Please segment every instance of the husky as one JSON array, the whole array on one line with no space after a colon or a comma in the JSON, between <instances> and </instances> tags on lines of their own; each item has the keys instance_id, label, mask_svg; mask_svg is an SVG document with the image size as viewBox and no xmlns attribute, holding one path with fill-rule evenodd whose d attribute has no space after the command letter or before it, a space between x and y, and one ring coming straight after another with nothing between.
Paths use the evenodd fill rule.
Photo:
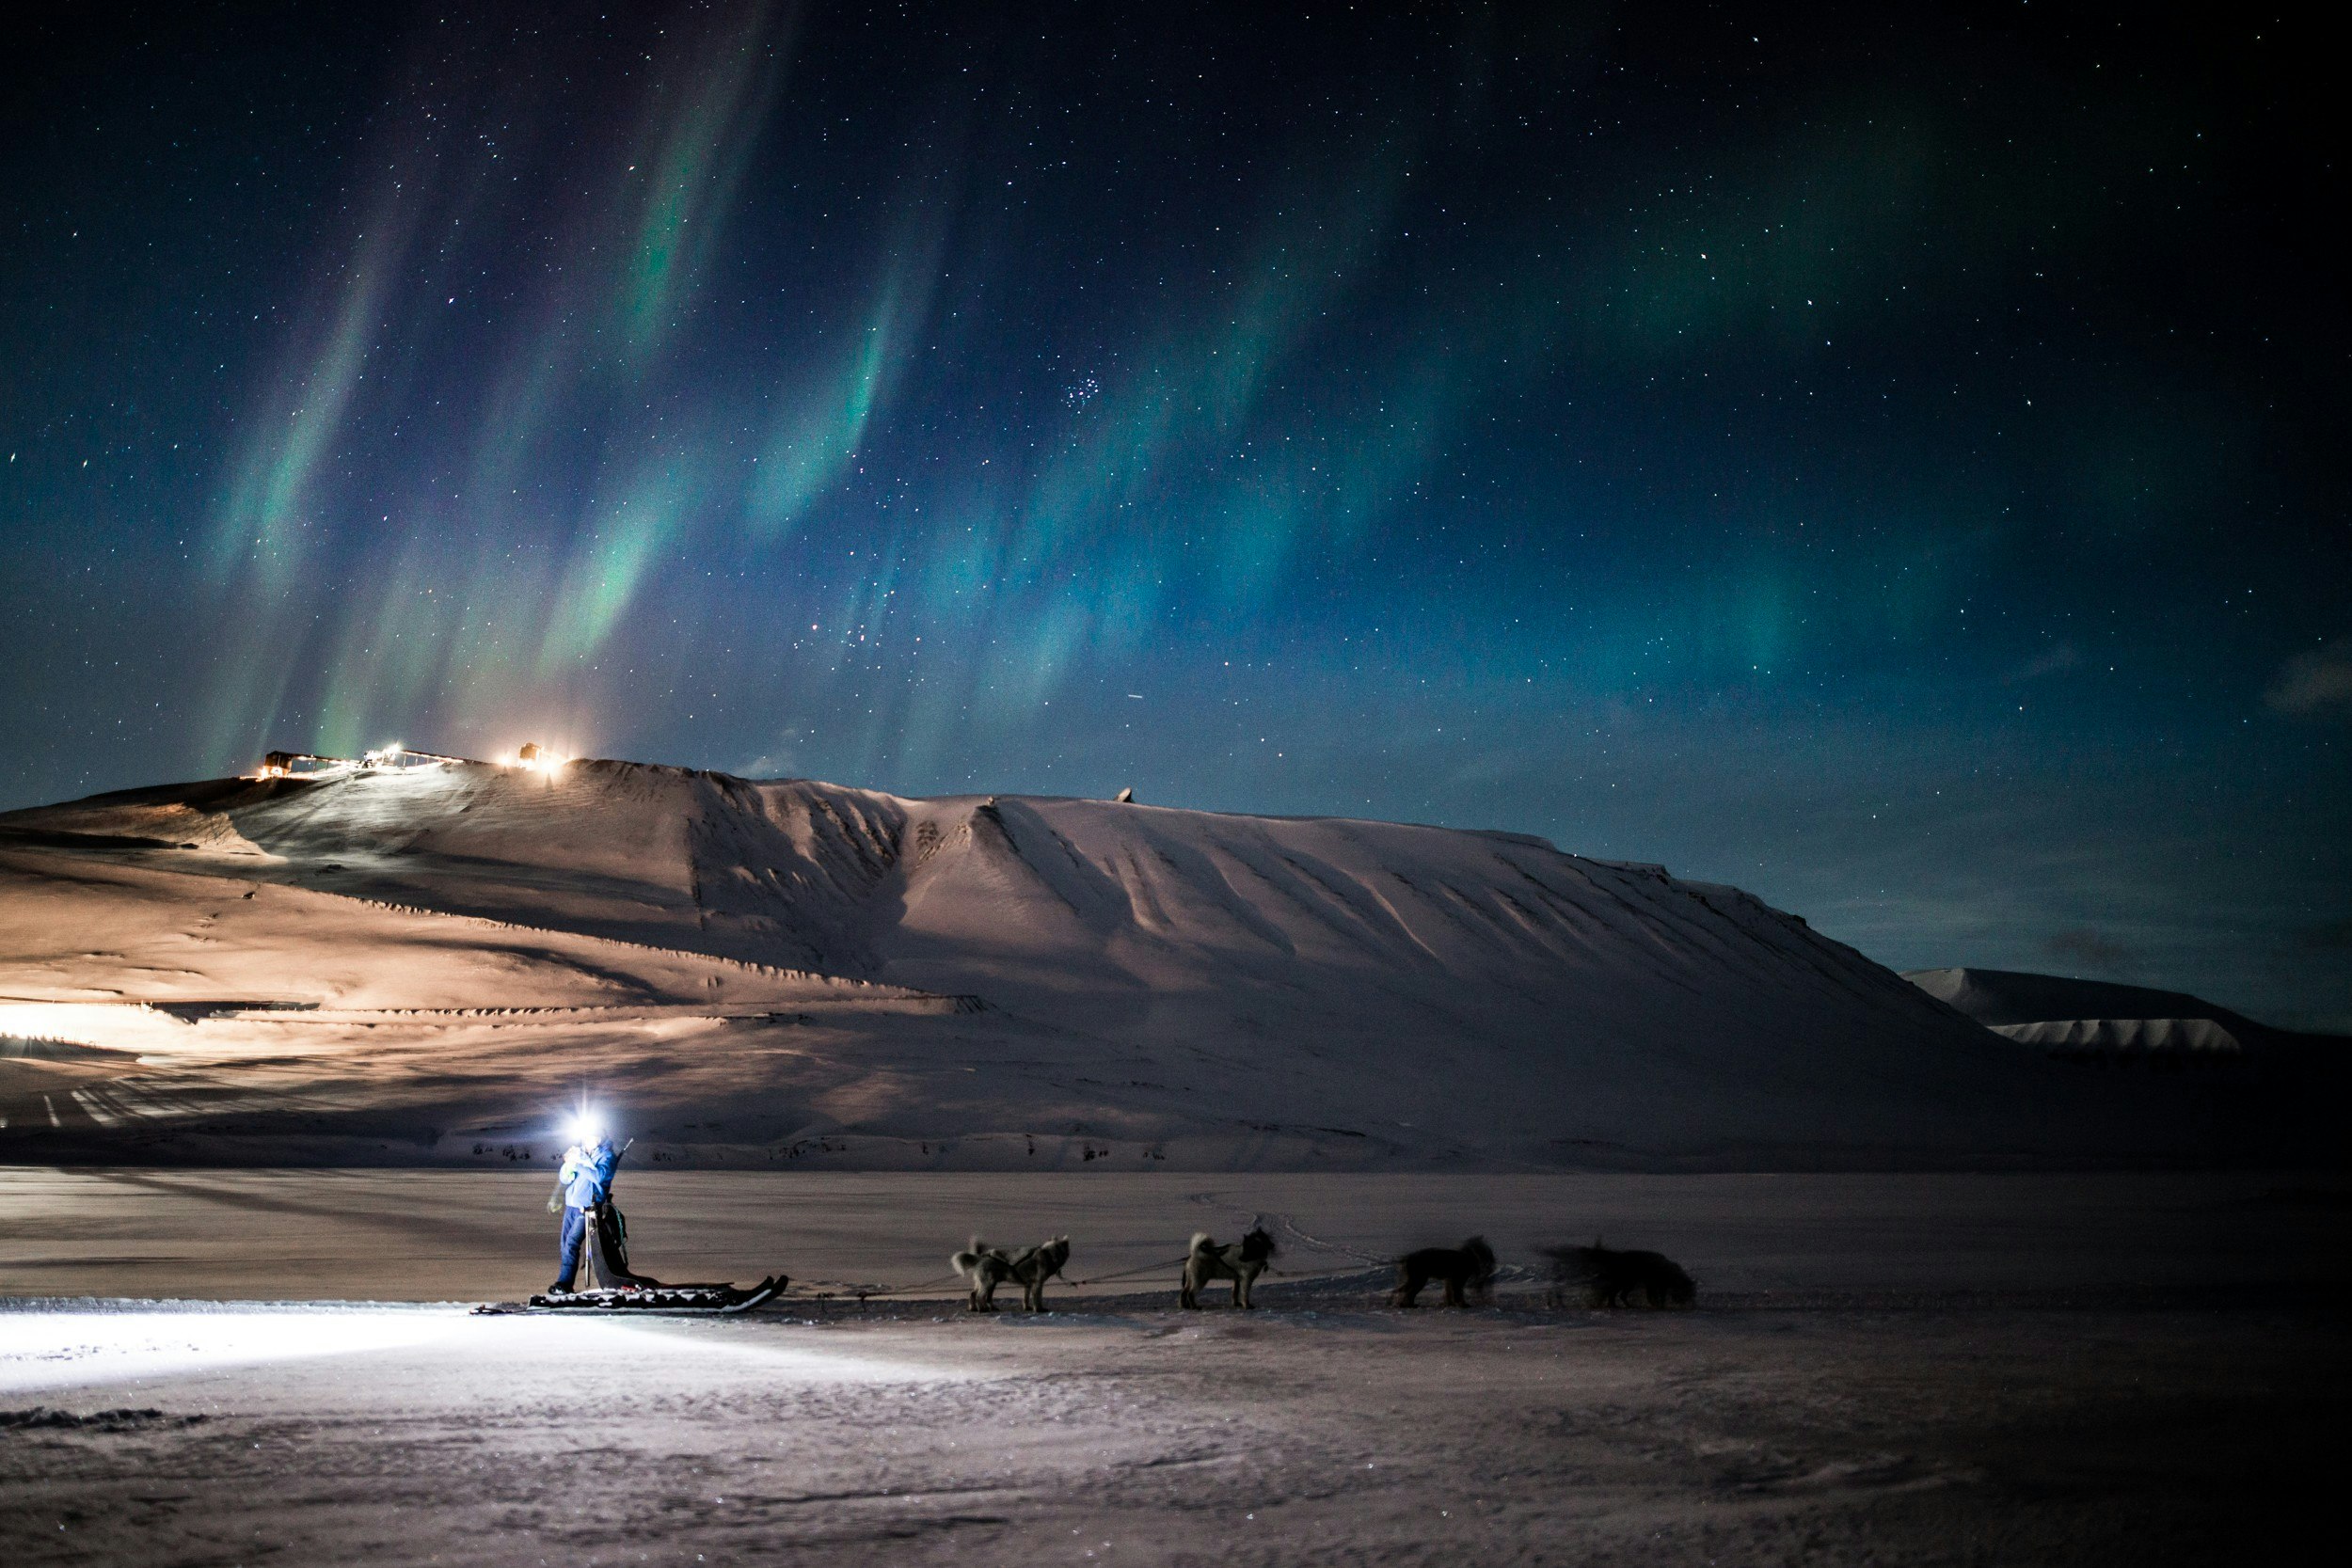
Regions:
<instances>
[{"instance_id":1,"label":"husky","mask_svg":"<svg viewBox=\"0 0 2352 1568\"><path fill-rule=\"evenodd\" d=\"M1266 1269L1279 1249L1273 1238L1261 1227L1253 1227L1238 1243L1218 1245L1207 1232L1193 1233L1188 1246L1180 1295L1181 1307L1189 1309L1199 1308L1198 1292L1202 1285L1220 1279L1233 1281L1233 1306L1245 1309L1252 1307L1251 1288L1256 1277Z\"/></svg>"},{"instance_id":2,"label":"husky","mask_svg":"<svg viewBox=\"0 0 2352 1568\"><path fill-rule=\"evenodd\" d=\"M973 1237L967 1249L951 1255L950 1263L957 1275L970 1281L969 1310L976 1312L994 1311L993 1295L998 1285L1011 1279L1023 1287L1025 1307L1032 1312L1044 1310L1044 1288L1047 1280L1061 1273L1072 1250L1066 1234L1036 1246L1014 1251L990 1245L978 1237Z\"/></svg>"},{"instance_id":3,"label":"husky","mask_svg":"<svg viewBox=\"0 0 2352 1568\"><path fill-rule=\"evenodd\" d=\"M1391 1300L1399 1308L1415 1307L1420 1291L1433 1278L1444 1282L1443 1304L1454 1308L1468 1306L1466 1292L1486 1293L1496 1270L1495 1255L1483 1237L1472 1236L1458 1248L1425 1248L1407 1254L1398 1259L1398 1283Z\"/></svg>"},{"instance_id":4,"label":"husky","mask_svg":"<svg viewBox=\"0 0 2352 1568\"><path fill-rule=\"evenodd\" d=\"M1582 1287L1585 1305L1596 1309L1633 1306L1638 1295L1652 1308L1692 1306L1695 1297L1695 1283L1681 1267L1656 1251L1608 1249L1597 1238L1592 1246L1563 1246L1543 1249L1551 1261L1551 1287L1547 1295L1548 1305L1564 1306L1571 1287Z\"/></svg>"}]
</instances>

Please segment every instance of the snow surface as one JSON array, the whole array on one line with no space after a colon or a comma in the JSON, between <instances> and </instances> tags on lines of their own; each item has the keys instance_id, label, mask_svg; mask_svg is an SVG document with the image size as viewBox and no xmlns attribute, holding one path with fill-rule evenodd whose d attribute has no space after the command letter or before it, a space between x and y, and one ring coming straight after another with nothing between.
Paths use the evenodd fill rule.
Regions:
<instances>
[{"instance_id":1,"label":"snow surface","mask_svg":"<svg viewBox=\"0 0 2352 1568\"><path fill-rule=\"evenodd\" d=\"M1760 1168L2064 1161L2165 1153L2189 1133L2109 1100L2089 1118L2081 1076L1991 1032L1904 979L1739 890L1565 853L1534 837L1364 821L1222 815L1092 800L1006 796L914 800L807 781L763 782L626 762L578 762L553 777L476 764L306 781L220 781L130 792L0 816L0 1033L123 1052L114 1068L86 1059L0 1063L0 1154L395 1163L539 1159L559 1105L590 1087L622 1106L651 1158L700 1164L1026 1168L1114 1160L1123 1168Z\"/></svg>"},{"instance_id":2,"label":"snow surface","mask_svg":"<svg viewBox=\"0 0 2352 1568\"><path fill-rule=\"evenodd\" d=\"M2347 1278L2344 1186L2204 1173L1830 1176L775 1175L715 1170L622 1179L649 1263L787 1263L797 1279L932 1276L969 1222L1008 1236L1073 1229L1079 1276L1158 1261L1140 1298L1054 1289L1051 1313L967 1314L948 1301L790 1303L747 1318L692 1322L467 1315L455 1308L0 1301L0 1554L6 1563L716 1564L2198 1564L2262 1560L2264 1545L2325 1538L2352 1369L2338 1310ZM542 1285L551 1234L532 1179L462 1171L0 1171L0 1289L342 1293L437 1283L483 1296ZM1544 1310L1531 1283L1504 1287L1494 1309L1393 1311L1378 1304L1385 1277L1310 1277L1476 1226L1513 1261L1535 1243L1591 1236L1666 1250L1701 1282L1693 1311ZM1286 1241L1256 1311L1178 1309L1169 1259L1191 1228L1230 1229L1260 1210Z\"/></svg>"},{"instance_id":3,"label":"snow surface","mask_svg":"<svg viewBox=\"0 0 2352 1568\"><path fill-rule=\"evenodd\" d=\"M451 1316L429 1339L344 1313L300 1336L350 1345L345 1353L195 1365L113 1382L120 1358L85 1358L78 1386L29 1389L0 1413L0 1557L16 1568L102 1563L775 1564L903 1568L973 1563L1587 1565L1990 1562L2200 1567L2327 1535L2347 1371L2342 1333L2319 1313L2121 1310L1583 1313L1309 1311L1021 1315L643 1323ZM219 1319L186 1325L201 1357Z\"/></svg>"}]
</instances>

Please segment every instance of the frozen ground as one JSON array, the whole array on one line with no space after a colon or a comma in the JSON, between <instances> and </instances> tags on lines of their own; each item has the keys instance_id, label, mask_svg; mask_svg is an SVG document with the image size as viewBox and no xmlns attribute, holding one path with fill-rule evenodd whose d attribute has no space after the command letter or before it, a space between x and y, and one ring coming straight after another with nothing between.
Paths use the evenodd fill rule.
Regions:
<instances>
[{"instance_id":1,"label":"frozen ground","mask_svg":"<svg viewBox=\"0 0 2352 1568\"><path fill-rule=\"evenodd\" d=\"M1014 1239L1070 1229L1078 1276L1152 1268L1183 1231L1264 1214L1294 1240L1263 1310L1186 1314L1120 1281L1045 1318L969 1319L939 1300L811 1307L745 1321L656 1323L476 1317L437 1306L65 1304L61 1294L433 1295L545 1282L507 1250L545 1245L538 1177L420 1172L173 1174L3 1172L0 1339L0 1561L45 1562L1669 1562L2178 1563L2273 1558L2322 1512L2352 1372L2340 1308L2347 1212L2342 1185L2260 1176L1310 1178L651 1175L624 1180L643 1262L659 1273L748 1272L782 1261L804 1277L901 1283L935 1274L945 1246L974 1226ZM1530 1243L1592 1230L1676 1252L1703 1280L1701 1309L1685 1314L1554 1312L1511 1290L1494 1310L1401 1314L1377 1307L1360 1259L1476 1226L1522 1263Z\"/></svg>"},{"instance_id":2,"label":"frozen ground","mask_svg":"<svg viewBox=\"0 0 2352 1568\"><path fill-rule=\"evenodd\" d=\"M755 1278L780 1269L833 1291L939 1282L927 1294L947 1296L946 1256L975 1231L1004 1243L1073 1236L1072 1279L1121 1275L1078 1293L1107 1298L1174 1282L1173 1259L1195 1228L1230 1238L1261 1215L1285 1245L1271 1290L1328 1290L1405 1249L1485 1233L1506 1264L1531 1265L1536 1245L1593 1239L1662 1249L1688 1264L1711 1300L1773 1307L1950 1300L2204 1302L2224 1294L2273 1298L2318 1280L2352 1280L2352 1261L2320 1243L2344 1216L2316 1203L2342 1180L2264 1174L1517 1176L881 1173L638 1172L624 1166L620 1186L639 1266L661 1278ZM544 1172L46 1170L0 1167L0 1296L456 1301L519 1298L551 1278L553 1220L543 1209L550 1180Z\"/></svg>"}]
</instances>

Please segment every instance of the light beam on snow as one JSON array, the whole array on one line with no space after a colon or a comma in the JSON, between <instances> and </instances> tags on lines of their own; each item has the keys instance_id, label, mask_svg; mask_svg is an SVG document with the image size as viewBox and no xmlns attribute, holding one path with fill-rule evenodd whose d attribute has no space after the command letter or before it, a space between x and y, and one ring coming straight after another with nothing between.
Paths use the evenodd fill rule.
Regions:
<instances>
[{"instance_id":1,"label":"light beam on snow","mask_svg":"<svg viewBox=\"0 0 2352 1568\"><path fill-rule=\"evenodd\" d=\"M791 1384L935 1381L973 1375L961 1370L875 1358L779 1342L752 1324L725 1338L680 1338L670 1324L588 1320L558 1314L478 1318L463 1307L340 1304L199 1307L125 1302L73 1308L0 1307L0 1398L45 1390L104 1389L250 1367L345 1357L497 1367L510 1373L541 1359L555 1368L680 1357L691 1362L721 1355L739 1365L743 1376Z\"/></svg>"},{"instance_id":2,"label":"light beam on snow","mask_svg":"<svg viewBox=\"0 0 2352 1568\"><path fill-rule=\"evenodd\" d=\"M420 1346L446 1338L467 1327L463 1314L452 1310L380 1309L242 1310L225 1307L189 1311L65 1311L0 1309L0 1395L38 1389L119 1385L233 1366L372 1353Z\"/></svg>"}]
</instances>

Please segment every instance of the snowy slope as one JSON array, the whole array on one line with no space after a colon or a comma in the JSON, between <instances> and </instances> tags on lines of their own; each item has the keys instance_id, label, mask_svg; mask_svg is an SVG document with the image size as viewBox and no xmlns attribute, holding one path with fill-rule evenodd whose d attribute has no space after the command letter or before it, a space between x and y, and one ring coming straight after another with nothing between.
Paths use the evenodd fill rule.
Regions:
<instances>
[{"instance_id":1,"label":"snowy slope","mask_svg":"<svg viewBox=\"0 0 2352 1568\"><path fill-rule=\"evenodd\" d=\"M1742 892L1563 853L1531 837L1360 821L1228 816L1078 800L1006 797L912 800L804 781L771 782L597 761L544 776L476 765L310 782L225 781L127 793L0 817L0 891L40 896L42 938L0 918L0 994L87 1006L209 990L241 1004L191 1024L191 1034L311 1061L320 1158L344 1116L389 1128L430 1115L439 1159L450 1129L516 1125L584 1080L625 1092L649 1136L684 1161L818 1158L872 1164L1154 1162L1168 1165L1841 1165L2125 1157L2179 1142L2179 1126L2078 1113L2080 1080ZM496 962L419 966L420 920L499 945L534 1012L498 1025L440 1016L429 1039L394 1017L403 1004L460 1012L501 1006ZM172 962L95 939L99 928L188 927L232 885L258 892L242 935L207 926ZM327 996L297 949L327 927L341 969L374 972ZM426 1060L445 1087L418 1087Z\"/></svg>"}]
</instances>

